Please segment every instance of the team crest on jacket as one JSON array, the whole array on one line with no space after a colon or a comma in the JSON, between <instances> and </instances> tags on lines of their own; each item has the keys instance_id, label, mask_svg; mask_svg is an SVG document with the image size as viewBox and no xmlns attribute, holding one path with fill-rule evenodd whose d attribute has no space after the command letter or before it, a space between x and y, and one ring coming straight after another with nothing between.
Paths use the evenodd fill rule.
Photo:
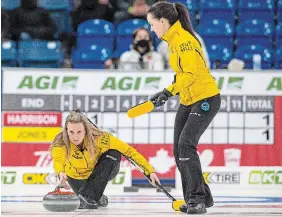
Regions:
<instances>
[{"instance_id":1,"label":"team crest on jacket","mask_svg":"<svg viewBox=\"0 0 282 217\"><path fill-rule=\"evenodd\" d=\"M183 43L179 46L180 50L182 53L186 51L190 51L193 50L191 43L191 41L186 41L188 42Z\"/></svg>"},{"instance_id":2,"label":"team crest on jacket","mask_svg":"<svg viewBox=\"0 0 282 217\"><path fill-rule=\"evenodd\" d=\"M103 137L101 139L101 144L104 145L108 145L109 143L109 141L110 139L108 134L107 134L103 135Z\"/></svg>"}]
</instances>

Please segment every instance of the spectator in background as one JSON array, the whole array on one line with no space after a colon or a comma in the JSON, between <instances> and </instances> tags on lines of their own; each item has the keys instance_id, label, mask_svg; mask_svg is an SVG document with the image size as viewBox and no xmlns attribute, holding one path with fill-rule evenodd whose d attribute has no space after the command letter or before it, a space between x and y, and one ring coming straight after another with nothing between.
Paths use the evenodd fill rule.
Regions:
<instances>
[{"instance_id":1,"label":"spectator in background","mask_svg":"<svg viewBox=\"0 0 282 217\"><path fill-rule=\"evenodd\" d=\"M119 69L124 70L140 70L144 69L149 70L163 70L164 68L164 64L162 60L162 56L158 53L154 51L153 42L153 40L151 35L147 29L143 28L139 28L134 32L133 37L133 42L131 50L129 51L124 52L121 56L119 62Z\"/></svg>"},{"instance_id":2,"label":"spectator in background","mask_svg":"<svg viewBox=\"0 0 282 217\"><path fill-rule=\"evenodd\" d=\"M116 0L116 11L114 15L114 21L117 23L128 19L137 18L146 19L146 15L150 5L151 5L155 2L152 0Z\"/></svg>"},{"instance_id":3,"label":"spectator in background","mask_svg":"<svg viewBox=\"0 0 282 217\"><path fill-rule=\"evenodd\" d=\"M10 25L9 16L1 7L1 39L2 41L9 40L11 36L10 33Z\"/></svg>"},{"instance_id":4,"label":"spectator in background","mask_svg":"<svg viewBox=\"0 0 282 217\"><path fill-rule=\"evenodd\" d=\"M109 0L82 0L80 5L75 12L74 11L72 17L73 27L76 32L79 24L87 20L92 19L102 19L110 21L112 21L114 10L113 12L113 7L111 1Z\"/></svg>"},{"instance_id":5,"label":"spectator in background","mask_svg":"<svg viewBox=\"0 0 282 217\"><path fill-rule=\"evenodd\" d=\"M159 52L162 56L165 63L166 68L170 68L169 63L169 56L168 45L166 41L162 41L157 48L158 54ZM210 62L209 57L205 44L203 40L200 36L200 35L195 32L194 31L195 35L200 42L201 44L201 48L202 48L205 59L206 64L209 69L210 67Z\"/></svg>"},{"instance_id":6,"label":"spectator in background","mask_svg":"<svg viewBox=\"0 0 282 217\"><path fill-rule=\"evenodd\" d=\"M56 32L56 26L52 20L48 11L44 9L37 6L37 0L21 0L21 5L19 8L15 9L10 12L11 24L11 29L12 39L15 40L32 38L33 39L50 40L54 40L54 36Z\"/></svg>"}]
</instances>

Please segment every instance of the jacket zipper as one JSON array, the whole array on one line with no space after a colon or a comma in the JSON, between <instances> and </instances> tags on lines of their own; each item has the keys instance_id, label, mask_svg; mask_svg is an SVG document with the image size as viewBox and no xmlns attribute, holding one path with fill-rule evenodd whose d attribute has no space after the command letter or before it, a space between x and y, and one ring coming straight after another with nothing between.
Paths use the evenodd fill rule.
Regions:
<instances>
[{"instance_id":1,"label":"jacket zipper","mask_svg":"<svg viewBox=\"0 0 282 217\"><path fill-rule=\"evenodd\" d=\"M181 66L181 59L178 55L178 65L182 72L183 72L183 70ZM189 97L192 104L192 99L190 91L190 89L188 86L188 90L189 94L188 99Z\"/></svg>"}]
</instances>

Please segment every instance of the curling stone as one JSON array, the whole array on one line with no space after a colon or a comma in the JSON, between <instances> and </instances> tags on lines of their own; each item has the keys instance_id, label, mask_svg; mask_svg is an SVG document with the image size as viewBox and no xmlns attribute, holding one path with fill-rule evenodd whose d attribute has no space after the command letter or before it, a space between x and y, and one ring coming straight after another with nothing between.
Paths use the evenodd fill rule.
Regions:
<instances>
[{"instance_id":1,"label":"curling stone","mask_svg":"<svg viewBox=\"0 0 282 217\"><path fill-rule=\"evenodd\" d=\"M43 201L43 205L46 210L53 212L70 212L74 211L79 208L80 204L80 200L77 195L73 192L62 192L60 189L60 187L57 187L54 192L49 192L48 194L44 196Z\"/></svg>"}]
</instances>

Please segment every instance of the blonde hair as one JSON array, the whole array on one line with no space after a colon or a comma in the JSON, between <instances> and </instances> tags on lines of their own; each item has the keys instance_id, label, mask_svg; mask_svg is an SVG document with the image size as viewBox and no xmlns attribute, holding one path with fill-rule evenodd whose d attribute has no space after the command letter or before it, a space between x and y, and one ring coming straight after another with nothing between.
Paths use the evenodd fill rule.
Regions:
<instances>
[{"instance_id":1,"label":"blonde hair","mask_svg":"<svg viewBox=\"0 0 282 217\"><path fill-rule=\"evenodd\" d=\"M84 114L78 111L74 112L72 112L67 116L63 131L56 136L50 148L52 149L55 146L65 146L66 148L66 156L69 161L70 155L70 142L67 131L67 127L68 123L76 124L77 123L83 123L85 130L85 136L83 142L84 147L88 150L89 150L92 160L94 160L94 156L96 149L96 138L104 134L104 132L100 130L93 124L92 124Z\"/></svg>"}]
</instances>

